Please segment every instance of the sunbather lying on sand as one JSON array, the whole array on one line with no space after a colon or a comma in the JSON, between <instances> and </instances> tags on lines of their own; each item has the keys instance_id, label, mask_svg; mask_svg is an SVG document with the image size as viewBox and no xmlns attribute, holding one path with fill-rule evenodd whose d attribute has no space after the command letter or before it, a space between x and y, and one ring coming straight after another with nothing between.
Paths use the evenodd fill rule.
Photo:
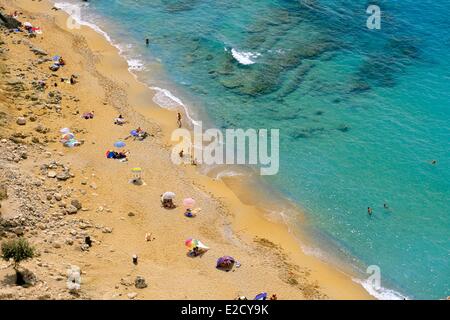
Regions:
<instances>
[{"instance_id":1,"label":"sunbather lying on sand","mask_svg":"<svg viewBox=\"0 0 450 320\"><path fill-rule=\"evenodd\" d=\"M136 139L141 141L148 137L149 134L145 131L138 127L137 129L133 130L130 132L130 136L125 139L129 139L127 138L132 137L136 140Z\"/></svg>"},{"instance_id":2,"label":"sunbather lying on sand","mask_svg":"<svg viewBox=\"0 0 450 320\"><path fill-rule=\"evenodd\" d=\"M115 117L114 124L119 125L123 125L125 122L125 120L122 115L119 115L116 119Z\"/></svg>"},{"instance_id":3,"label":"sunbather lying on sand","mask_svg":"<svg viewBox=\"0 0 450 320\"><path fill-rule=\"evenodd\" d=\"M174 204L172 199L162 199L162 206L167 209L172 209L176 208L175 204Z\"/></svg>"},{"instance_id":4,"label":"sunbather lying on sand","mask_svg":"<svg viewBox=\"0 0 450 320\"><path fill-rule=\"evenodd\" d=\"M108 159L117 159L122 161L126 161L127 159L128 154L129 156L129 151L122 151L118 152L111 150L109 151L108 151L106 155Z\"/></svg>"},{"instance_id":5,"label":"sunbather lying on sand","mask_svg":"<svg viewBox=\"0 0 450 320\"><path fill-rule=\"evenodd\" d=\"M92 112L87 112L82 115L82 118L87 119L93 119L94 117L94 111L90 111Z\"/></svg>"}]
</instances>

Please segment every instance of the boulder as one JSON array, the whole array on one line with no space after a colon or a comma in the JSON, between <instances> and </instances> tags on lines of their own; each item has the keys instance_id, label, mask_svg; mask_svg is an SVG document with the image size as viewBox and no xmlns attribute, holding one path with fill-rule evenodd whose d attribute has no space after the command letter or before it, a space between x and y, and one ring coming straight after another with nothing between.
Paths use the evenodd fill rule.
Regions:
<instances>
[{"instance_id":1,"label":"boulder","mask_svg":"<svg viewBox=\"0 0 450 320\"><path fill-rule=\"evenodd\" d=\"M146 281L144 277L138 276L137 276L135 280L135 287L141 289L143 289L147 287Z\"/></svg>"},{"instance_id":2,"label":"boulder","mask_svg":"<svg viewBox=\"0 0 450 320\"><path fill-rule=\"evenodd\" d=\"M18 117L16 121L17 124L20 125L25 125L26 123L26 119L23 117Z\"/></svg>"},{"instance_id":3,"label":"boulder","mask_svg":"<svg viewBox=\"0 0 450 320\"><path fill-rule=\"evenodd\" d=\"M0 14L0 25L2 25L6 27L8 29L15 29L20 27L21 26L21 22L10 16L5 15L1 13Z\"/></svg>"},{"instance_id":4,"label":"boulder","mask_svg":"<svg viewBox=\"0 0 450 320\"><path fill-rule=\"evenodd\" d=\"M31 51L36 55L43 56L47 56L48 54L47 52L39 48L35 47L31 48Z\"/></svg>"},{"instance_id":5,"label":"boulder","mask_svg":"<svg viewBox=\"0 0 450 320\"><path fill-rule=\"evenodd\" d=\"M47 177L51 178L55 178L57 175L58 174L54 171L50 171L47 173Z\"/></svg>"},{"instance_id":6,"label":"boulder","mask_svg":"<svg viewBox=\"0 0 450 320\"><path fill-rule=\"evenodd\" d=\"M75 207L76 208L78 209L76 210L80 210L82 209L82 205L79 200L78 200L75 199L71 201L71 205Z\"/></svg>"},{"instance_id":7,"label":"boulder","mask_svg":"<svg viewBox=\"0 0 450 320\"><path fill-rule=\"evenodd\" d=\"M71 177L69 173L67 171L63 171L65 172L62 172L56 175L56 178L59 180L63 181L67 180Z\"/></svg>"},{"instance_id":8,"label":"boulder","mask_svg":"<svg viewBox=\"0 0 450 320\"><path fill-rule=\"evenodd\" d=\"M130 299L135 299L137 297L137 293L133 292L129 293L128 292L127 297Z\"/></svg>"},{"instance_id":9,"label":"boulder","mask_svg":"<svg viewBox=\"0 0 450 320\"><path fill-rule=\"evenodd\" d=\"M7 190L5 185L0 184L0 201L7 199Z\"/></svg>"},{"instance_id":10,"label":"boulder","mask_svg":"<svg viewBox=\"0 0 450 320\"><path fill-rule=\"evenodd\" d=\"M68 205L66 209L68 214L75 214L79 211L78 210L75 206L71 205Z\"/></svg>"}]
</instances>

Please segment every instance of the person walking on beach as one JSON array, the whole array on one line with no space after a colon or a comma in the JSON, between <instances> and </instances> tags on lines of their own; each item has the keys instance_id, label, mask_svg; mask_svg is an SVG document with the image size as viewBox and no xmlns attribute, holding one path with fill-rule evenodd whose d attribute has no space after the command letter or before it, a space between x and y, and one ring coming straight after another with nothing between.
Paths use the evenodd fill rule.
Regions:
<instances>
[{"instance_id":1,"label":"person walking on beach","mask_svg":"<svg viewBox=\"0 0 450 320\"><path fill-rule=\"evenodd\" d=\"M367 212L368 210L368 215L371 216L372 214L372 208L370 207L368 207Z\"/></svg>"},{"instance_id":2,"label":"person walking on beach","mask_svg":"<svg viewBox=\"0 0 450 320\"><path fill-rule=\"evenodd\" d=\"M178 112L177 115L177 122L178 128L181 128L182 124L181 118L182 119L181 113Z\"/></svg>"}]
</instances>

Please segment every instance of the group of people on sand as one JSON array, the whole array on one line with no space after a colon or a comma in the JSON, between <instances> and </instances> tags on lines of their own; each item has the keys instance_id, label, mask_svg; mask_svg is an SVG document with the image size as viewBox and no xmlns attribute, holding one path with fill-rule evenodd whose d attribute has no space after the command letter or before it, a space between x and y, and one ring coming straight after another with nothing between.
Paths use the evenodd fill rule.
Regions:
<instances>
[{"instance_id":1,"label":"group of people on sand","mask_svg":"<svg viewBox=\"0 0 450 320\"><path fill-rule=\"evenodd\" d=\"M174 209L177 207L173 201L173 199L161 197L161 204L163 208L168 209ZM194 210L191 208L186 208L184 215L189 218L195 218L199 209Z\"/></svg>"},{"instance_id":2,"label":"group of people on sand","mask_svg":"<svg viewBox=\"0 0 450 320\"><path fill-rule=\"evenodd\" d=\"M107 158L110 159L116 159L124 161L126 161L127 157L130 153L129 151L119 151L109 150L106 155Z\"/></svg>"},{"instance_id":3,"label":"group of people on sand","mask_svg":"<svg viewBox=\"0 0 450 320\"><path fill-rule=\"evenodd\" d=\"M261 294L256 297L255 300L263 300L267 300L267 294L263 293L265 294ZM269 299L270 300L278 300L277 294L272 294ZM248 298L244 296L239 296L234 300L248 300ZM260 296L264 297L261 299Z\"/></svg>"},{"instance_id":4,"label":"group of people on sand","mask_svg":"<svg viewBox=\"0 0 450 320\"><path fill-rule=\"evenodd\" d=\"M139 127L138 128L130 132L131 136L132 137L136 140L140 140L141 141L148 137L148 133Z\"/></svg>"},{"instance_id":5,"label":"group of people on sand","mask_svg":"<svg viewBox=\"0 0 450 320\"><path fill-rule=\"evenodd\" d=\"M65 60L61 57L56 57L56 62L55 62L48 68L52 71L58 71L60 68L61 67L65 66L66 64ZM72 81L74 80L73 78Z\"/></svg>"}]
</instances>

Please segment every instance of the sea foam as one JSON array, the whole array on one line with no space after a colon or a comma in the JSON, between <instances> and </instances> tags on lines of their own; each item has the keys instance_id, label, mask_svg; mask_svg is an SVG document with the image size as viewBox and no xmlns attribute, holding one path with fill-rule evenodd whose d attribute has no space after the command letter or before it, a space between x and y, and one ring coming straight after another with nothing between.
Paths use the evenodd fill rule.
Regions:
<instances>
[{"instance_id":1,"label":"sea foam","mask_svg":"<svg viewBox=\"0 0 450 320\"><path fill-rule=\"evenodd\" d=\"M179 108L183 108L185 112L187 117L191 122L191 123L195 125L199 125L201 123L191 117L188 109L184 103L170 91L166 89L153 86L155 87L149 87L156 92L152 100L160 106L167 109L172 110Z\"/></svg>"},{"instance_id":2,"label":"sea foam","mask_svg":"<svg viewBox=\"0 0 450 320\"><path fill-rule=\"evenodd\" d=\"M96 32L100 34L111 44L118 49L119 53L127 62L129 71L144 71L144 63L139 59L135 57L130 57L129 52L132 46L131 44L126 45L126 48L114 42L108 34L104 31L99 26L94 23L86 21L81 18L82 10L88 7L89 3L78 4L63 2L57 2L53 5L57 8L62 10L68 14L73 19L75 23L81 26L86 26L92 29Z\"/></svg>"},{"instance_id":3,"label":"sea foam","mask_svg":"<svg viewBox=\"0 0 450 320\"><path fill-rule=\"evenodd\" d=\"M250 65L255 63L257 63L253 60L257 58L261 55L260 53L244 52L240 52L233 48L231 50L232 57L233 56L240 64L245 65Z\"/></svg>"},{"instance_id":4,"label":"sea foam","mask_svg":"<svg viewBox=\"0 0 450 320\"><path fill-rule=\"evenodd\" d=\"M379 300L408 300L408 297L407 297L396 291L382 287L378 289L374 288L369 280L366 280L356 279L354 277L353 281L359 284L372 296Z\"/></svg>"}]
</instances>

